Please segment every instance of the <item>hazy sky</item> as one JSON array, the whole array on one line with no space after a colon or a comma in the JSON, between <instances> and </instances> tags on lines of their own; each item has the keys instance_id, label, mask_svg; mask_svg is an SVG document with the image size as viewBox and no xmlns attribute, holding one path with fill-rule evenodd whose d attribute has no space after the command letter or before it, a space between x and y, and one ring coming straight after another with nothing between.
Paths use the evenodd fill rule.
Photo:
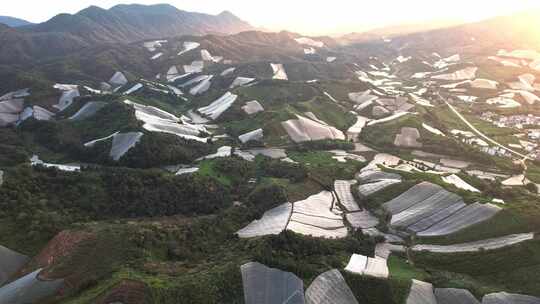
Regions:
<instances>
[{"instance_id":1,"label":"hazy sky","mask_svg":"<svg viewBox=\"0 0 540 304\"><path fill-rule=\"evenodd\" d=\"M18 0L12 1L4 0L0 8L0 14L22 18L34 22L42 22L59 13L74 13L90 5L95 5L106 8L122 3L139 3L144 4L167 3L174 5L180 9L215 14L225 10L229 10L238 16L254 25L273 30L287 29L308 34L329 34L343 32L360 31L381 26L405 23L415 23L437 19L453 19L471 21L483 19L491 16L502 15L535 7L540 8L540 0L353 0L334 0L330 1L308 0L165 0L158 1L148 0L129 1L107 0Z\"/></svg>"}]
</instances>

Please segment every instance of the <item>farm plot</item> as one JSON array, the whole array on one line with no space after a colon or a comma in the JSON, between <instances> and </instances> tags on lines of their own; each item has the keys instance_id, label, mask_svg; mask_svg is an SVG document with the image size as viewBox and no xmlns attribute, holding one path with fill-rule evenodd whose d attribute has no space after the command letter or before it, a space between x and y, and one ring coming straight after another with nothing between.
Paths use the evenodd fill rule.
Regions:
<instances>
[{"instance_id":1,"label":"farm plot","mask_svg":"<svg viewBox=\"0 0 540 304\"><path fill-rule=\"evenodd\" d=\"M390 173L377 170L370 170L366 171L363 171L359 173L356 177L361 183L372 182L380 181L385 180L401 180L401 176L398 174L394 173Z\"/></svg>"},{"instance_id":2,"label":"farm plot","mask_svg":"<svg viewBox=\"0 0 540 304\"><path fill-rule=\"evenodd\" d=\"M345 268L345 270L354 273L362 275L375 277L382 278L388 278L389 272L386 260L378 257L372 258L357 254L353 254L350 259L348 264Z\"/></svg>"},{"instance_id":3,"label":"farm plot","mask_svg":"<svg viewBox=\"0 0 540 304\"><path fill-rule=\"evenodd\" d=\"M24 103L24 99L10 99L12 100L7 100L0 102L0 126L6 126L11 124L15 124L20 118L19 114L23 111Z\"/></svg>"},{"instance_id":4,"label":"farm plot","mask_svg":"<svg viewBox=\"0 0 540 304\"><path fill-rule=\"evenodd\" d=\"M332 269L318 276L307 289L305 294L306 304L323 304L327 303L340 304L358 304L358 302L342 275L337 269Z\"/></svg>"},{"instance_id":5,"label":"farm plot","mask_svg":"<svg viewBox=\"0 0 540 304\"><path fill-rule=\"evenodd\" d=\"M276 64L272 63L270 64L273 72L273 79L284 80L288 80L288 77L285 71L283 64Z\"/></svg>"},{"instance_id":6,"label":"farm plot","mask_svg":"<svg viewBox=\"0 0 540 304\"><path fill-rule=\"evenodd\" d=\"M477 203L466 206L462 199L457 195L447 191L441 187L427 182L422 182L390 201L383 204L383 208L392 214L391 226L404 230L415 233L419 236L438 236L447 235L488 219L498 212L500 208L491 204L481 204Z\"/></svg>"},{"instance_id":7,"label":"farm plot","mask_svg":"<svg viewBox=\"0 0 540 304\"><path fill-rule=\"evenodd\" d=\"M242 109L246 114L251 115L255 114L259 112L263 112L264 110L263 106L257 101L255 100L251 101L248 101L243 107L242 105Z\"/></svg>"},{"instance_id":8,"label":"farm plot","mask_svg":"<svg viewBox=\"0 0 540 304\"><path fill-rule=\"evenodd\" d=\"M29 258L26 256L9 249L5 247L0 245L0 286L6 283L11 276L28 262Z\"/></svg>"},{"instance_id":9,"label":"farm plot","mask_svg":"<svg viewBox=\"0 0 540 304\"><path fill-rule=\"evenodd\" d=\"M98 142L106 141L112 138L112 144L111 149L109 155L113 160L117 161L126 153L133 147L138 143L143 135L143 133L139 132L135 132L123 133L115 132L115 133L103 138L93 140L84 144L85 147L90 147L94 146Z\"/></svg>"},{"instance_id":10,"label":"farm plot","mask_svg":"<svg viewBox=\"0 0 540 304\"><path fill-rule=\"evenodd\" d=\"M188 139L196 140L202 142L206 142L206 138L199 137L201 131L205 131L204 127L187 124L182 124L179 118L172 114L155 107L143 105L126 100L123 102L131 106L135 109L135 115L138 120L144 122L143 128L151 132L159 132L171 134Z\"/></svg>"},{"instance_id":11,"label":"farm plot","mask_svg":"<svg viewBox=\"0 0 540 304\"><path fill-rule=\"evenodd\" d=\"M246 143L250 141L260 141L262 140L264 136L263 129L258 129L253 131L252 131L239 136L239 140L243 143Z\"/></svg>"},{"instance_id":12,"label":"farm plot","mask_svg":"<svg viewBox=\"0 0 540 304\"><path fill-rule=\"evenodd\" d=\"M258 149L251 149L247 151L255 156L260 155L261 155L274 159L278 159L287 158L287 155L284 149L276 148L262 148Z\"/></svg>"},{"instance_id":13,"label":"farm plot","mask_svg":"<svg viewBox=\"0 0 540 304\"><path fill-rule=\"evenodd\" d=\"M478 68L474 67L469 67L452 73L446 74L437 75L430 77L433 78L431 79L452 81L467 80L475 79Z\"/></svg>"},{"instance_id":14,"label":"farm plot","mask_svg":"<svg viewBox=\"0 0 540 304\"><path fill-rule=\"evenodd\" d=\"M93 116L94 115L100 110L107 105L105 102L95 102L91 101L91 102L86 103L82 108L69 118L71 120L76 120L74 121L83 120Z\"/></svg>"},{"instance_id":15,"label":"farm plot","mask_svg":"<svg viewBox=\"0 0 540 304\"><path fill-rule=\"evenodd\" d=\"M441 187L428 182L423 182L416 185L407 191L392 200L388 202L384 203L383 207L392 214L397 214L409 208L417 203L425 200L432 196L438 192L442 189Z\"/></svg>"},{"instance_id":16,"label":"farm plot","mask_svg":"<svg viewBox=\"0 0 540 304\"><path fill-rule=\"evenodd\" d=\"M388 242L384 242L382 243L378 243L375 247L375 257L382 258L380 259L388 260L388 258L392 252L405 252L405 247L402 245L395 245Z\"/></svg>"},{"instance_id":17,"label":"farm plot","mask_svg":"<svg viewBox=\"0 0 540 304\"><path fill-rule=\"evenodd\" d=\"M231 89L238 87L241 87L247 85L251 83L256 79L254 78L242 77L238 77L234 79L230 86L230 90Z\"/></svg>"},{"instance_id":18,"label":"farm plot","mask_svg":"<svg viewBox=\"0 0 540 304\"><path fill-rule=\"evenodd\" d=\"M281 123L283 127L286 131L292 141L297 142L311 141L315 140L332 139L336 139L345 140L345 135L339 130L334 127L321 123L299 115L296 115L298 119L293 119L285 121Z\"/></svg>"},{"instance_id":19,"label":"farm plot","mask_svg":"<svg viewBox=\"0 0 540 304\"><path fill-rule=\"evenodd\" d=\"M177 55L179 56L190 51L195 49L199 47L201 43L193 42L185 41L187 42L183 42L183 48Z\"/></svg>"},{"instance_id":20,"label":"farm plot","mask_svg":"<svg viewBox=\"0 0 540 304\"><path fill-rule=\"evenodd\" d=\"M62 94L57 104L52 106L58 110L62 111L69 107L73 102L74 98L81 96L78 89L77 86L70 87L72 86L65 87L56 85L54 86L60 88L61 91L62 89Z\"/></svg>"},{"instance_id":21,"label":"farm plot","mask_svg":"<svg viewBox=\"0 0 540 304\"><path fill-rule=\"evenodd\" d=\"M443 189L442 189L427 199L422 201L403 211L392 216L391 225L394 227L405 228L419 221L424 218L428 217L455 204L460 204L463 200L457 195L449 192Z\"/></svg>"},{"instance_id":22,"label":"farm plot","mask_svg":"<svg viewBox=\"0 0 540 304\"><path fill-rule=\"evenodd\" d=\"M489 294L484 296L482 300L482 304L505 304L509 303L524 304L540 304L540 298L535 297L526 295L506 293L507 292L501 292Z\"/></svg>"},{"instance_id":23,"label":"farm plot","mask_svg":"<svg viewBox=\"0 0 540 304\"><path fill-rule=\"evenodd\" d=\"M63 286L63 280L52 280L50 281L40 278L39 275L42 269L39 269L0 288L0 303L18 304L37 303L42 299L53 295Z\"/></svg>"},{"instance_id":24,"label":"farm plot","mask_svg":"<svg viewBox=\"0 0 540 304\"><path fill-rule=\"evenodd\" d=\"M73 172L80 171L81 167L80 165L76 164L62 164L48 163L41 160L37 155L33 155L30 159L31 165L34 166L42 166L48 168L55 168L62 171Z\"/></svg>"},{"instance_id":25,"label":"farm plot","mask_svg":"<svg viewBox=\"0 0 540 304\"><path fill-rule=\"evenodd\" d=\"M210 88L211 84L211 80L213 79L213 75L210 75L205 79L198 83L197 85L190 89L190 91L189 91L191 95L197 95L205 93Z\"/></svg>"},{"instance_id":26,"label":"farm plot","mask_svg":"<svg viewBox=\"0 0 540 304\"><path fill-rule=\"evenodd\" d=\"M462 208L445 219L435 224L427 229L417 233L418 236L440 236L452 234L462 229L486 220L492 217L502 209L492 204L485 204L475 203Z\"/></svg>"},{"instance_id":27,"label":"farm plot","mask_svg":"<svg viewBox=\"0 0 540 304\"><path fill-rule=\"evenodd\" d=\"M422 144L418 141L420 138L420 134L417 128L403 127L401 130L401 133L397 134L394 141L394 145L399 147L410 148L418 148L422 147Z\"/></svg>"},{"instance_id":28,"label":"farm plot","mask_svg":"<svg viewBox=\"0 0 540 304\"><path fill-rule=\"evenodd\" d=\"M309 197L305 200L293 203L293 212L288 225L287 229L301 234L327 238L341 238L347 236L347 229L344 225L340 209L335 208L330 210L334 199L332 193L327 191L323 191L320 193Z\"/></svg>"},{"instance_id":29,"label":"farm plot","mask_svg":"<svg viewBox=\"0 0 540 304\"><path fill-rule=\"evenodd\" d=\"M447 288L436 288L434 292L438 304L481 304L469 291L465 289Z\"/></svg>"},{"instance_id":30,"label":"farm plot","mask_svg":"<svg viewBox=\"0 0 540 304\"><path fill-rule=\"evenodd\" d=\"M469 184L462 179L458 176L454 174L450 175L442 178L443 181L449 184L451 184L457 187L457 188L472 192L480 192L480 191Z\"/></svg>"},{"instance_id":31,"label":"farm plot","mask_svg":"<svg viewBox=\"0 0 540 304\"><path fill-rule=\"evenodd\" d=\"M358 205L351 192L351 188L349 188L357 182L355 181L336 180L334 183L334 188L341 204L345 209L349 212L359 211L360 209Z\"/></svg>"},{"instance_id":32,"label":"farm plot","mask_svg":"<svg viewBox=\"0 0 540 304\"><path fill-rule=\"evenodd\" d=\"M380 171L379 167L377 166L381 165L392 166L396 166L400 163L400 158L389 154L383 153L378 153L380 154L376 154L372 161L367 165L363 168L362 167L361 172L364 172L372 170Z\"/></svg>"},{"instance_id":33,"label":"farm plot","mask_svg":"<svg viewBox=\"0 0 540 304\"><path fill-rule=\"evenodd\" d=\"M286 203L279 206L269 210L265 212L261 219L252 221L249 225L238 231L237 234L240 238L248 238L267 235L274 234L278 234L282 232L286 227L290 217L292 210L292 203Z\"/></svg>"},{"instance_id":34,"label":"farm plot","mask_svg":"<svg viewBox=\"0 0 540 304\"><path fill-rule=\"evenodd\" d=\"M112 145L110 152L110 156L115 160L119 160L123 155L138 143L143 135L143 133L139 132L131 132L127 133L120 133L116 134L113 138Z\"/></svg>"},{"instance_id":35,"label":"farm plot","mask_svg":"<svg viewBox=\"0 0 540 304\"><path fill-rule=\"evenodd\" d=\"M110 78L109 83L110 84L114 87L119 87L124 85L128 83L128 81L126 77L122 72L118 71Z\"/></svg>"},{"instance_id":36,"label":"farm plot","mask_svg":"<svg viewBox=\"0 0 540 304\"><path fill-rule=\"evenodd\" d=\"M204 107L198 109L198 112L209 117L213 120L215 120L228 109L230 108L237 98L238 96L229 92L225 93L225 94L208 106Z\"/></svg>"},{"instance_id":37,"label":"farm plot","mask_svg":"<svg viewBox=\"0 0 540 304\"><path fill-rule=\"evenodd\" d=\"M304 293L302 280L292 273L283 271L276 269L267 267L259 263L251 262L241 266L242 278L245 302L247 304L268 304L279 303L304 304Z\"/></svg>"},{"instance_id":38,"label":"farm plot","mask_svg":"<svg viewBox=\"0 0 540 304\"><path fill-rule=\"evenodd\" d=\"M438 304L434 293L432 284L413 279L410 291L405 304Z\"/></svg>"},{"instance_id":39,"label":"farm plot","mask_svg":"<svg viewBox=\"0 0 540 304\"><path fill-rule=\"evenodd\" d=\"M358 191L362 196L366 197L383 190L390 186L401 182L401 180L391 179L385 179L387 180L382 180L368 183L364 184L358 186Z\"/></svg>"},{"instance_id":40,"label":"farm plot","mask_svg":"<svg viewBox=\"0 0 540 304\"><path fill-rule=\"evenodd\" d=\"M430 245L424 244L420 245L416 245L411 248L414 251L426 251L436 253L450 253L473 252L477 252L481 250L492 250L506 247L514 245L528 240L532 240L534 237L534 233L526 233L522 234L517 234L496 238L460 244L448 245Z\"/></svg>"},{"instance_id":41,"label":"farm plot","mask_svg":"<svg viewBox=\"0 0 540 304\"><path fill-rule=\"evenodd\" d=\"M353 228L358 229L367 229L372 228L378 225L379 224L379 220L368 211L366 209L365 211L355 212L346 214L346 218Z\"/></svg>"}]
</instances>

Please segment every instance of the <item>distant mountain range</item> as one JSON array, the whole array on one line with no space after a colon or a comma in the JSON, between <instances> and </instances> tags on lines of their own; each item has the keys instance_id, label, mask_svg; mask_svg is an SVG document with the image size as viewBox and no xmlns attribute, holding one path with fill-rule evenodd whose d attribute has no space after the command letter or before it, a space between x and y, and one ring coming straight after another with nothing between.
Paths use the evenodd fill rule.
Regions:
<instances>
[{"instance_id":1,"label":"distant mountain range","mask_svg":"<svg viewBox=\"0 0 540 304\"><path fill-rule=\"evenodd\" d=\"M0 16L0 23L4 24L10 27L18 27L27 25L31 25L32 23L25 20L13 17L7 16Z\"/></svg>"},{"instance_id":2,"label":"distant mountain range","mask_svg":"<svg viewBox=\"0 0 540 304\"><path fill-rule=\"evenodd\" d=\"M243 21L228 11L225 11L218 15L212 15L182 11L171 5L164 4L145 6L147 5L118 5L106 10L95 6L91 6L73 15L67 14L60 14L43 23L30 26L24 29L33 33L45 33L52 32L69 34L83 39L88 42L130 42L147 39L153 39L184 35L200 35L212 33L230 34L253 29L251 25Z\"/></svg>"},{"instance_id":3,"label":"distant mountain range","mask_svg":"<svg viewBox=\"0 0 540 304\"><path fill-rule=\"evenodd\" d=\"M382 27L363 32L355 32L344 35L340 37L340 40L346 43L362 42L384 38L389 38L415 33L428 31L438 29L447 28L465 23L463 20L435 20L434 21L418 23L404 24L400 24Z\"/></svg>"},{"instance_id":4,"label":"distant mountain range","mask_svg":"<svg viewBox=\"0 0 540 304\"><path fill-rule=\"evenodd\" d=\"M406 46L409 49L413 50L434 51L445 50L449 53L478 50L489 48L521 49L540 49L540 37L538 30L540 27L540 10L531 10L507 16L496 17L478 22L421 32L395 37L391 43L396 49L401 49Z\"/></svg>"},{"instance_id":5,"label":"distant mountain range","mask_svg":"<svg viewBox=\"0 0 540 304\"><path fill-rule=\"evenodd\" d=\"M217 15L213 15L183 11L173 6L165 4L157 5L117 5L108 10L93 6L87 8L75 14L60 14L43 23L26 25L21 27L13 28L0 27L0 63L15 63L40 61L47 58L67 55L73 51L108 43L127 43L149 39L156 39L186 35L196 35L215 34L226 35L254 29L251 25L227 11Z\"/></svg>"}]
</instances>

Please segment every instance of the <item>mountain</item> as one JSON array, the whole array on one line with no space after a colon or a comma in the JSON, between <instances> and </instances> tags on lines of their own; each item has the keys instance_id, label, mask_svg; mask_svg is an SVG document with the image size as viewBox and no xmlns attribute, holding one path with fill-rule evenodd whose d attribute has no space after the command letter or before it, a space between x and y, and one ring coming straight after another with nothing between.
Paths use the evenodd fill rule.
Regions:
<instances>
[{"instance_id":1,"label":"mountain","mask_svg":"<svg viewBox=\"0 0 540 304\"><path fill-rule=\"evenodd\" d=\"M129 43L149 39L156 39L186 35L204 35L209 33L222 35L231 34L253 29L253 27L226 10L218 15L212 15L182 11L170 5L118 5L107 10L94 6L89 7L75 14L60 14L41 24L30 25L19 28L0 28L0 40L4 43L0 44L0 64L30 64L64 56L80 50L107 44Z\"/></svg>"},{"instance_id":2,"label":"mountain","mask_svg":"<svg viewBox=\"0 0 540 304\"><path fill-rule=\"evenodd\" d=\"M394 25L378 28L363 32L354 32L345 35L339 38L342 42L349 43L362 42L384 38L388 38L421 32L445 28L463 24L464 22L460 20L448 19L450 20L436 20L428 22L407 24L402 24Z\"/></svg>"},{"instance_id":3,"label":"mountain","mask_svg":"<svg viewBox=\"0 0 540 304\"><path fill-rule=\"evenodd\" d=\"M76 36L90 43L119 42L127 43L147 39L154 39L185 35L201 35L210 33L231 34L253 29L253 27L226 10L218 15L212 15L182 11L171 5L164 4L145 6L147 5L118 5L106 10L95 6L91 6L73 15L67 14L60 14L43 23L30 26L26 30L33 33L42 33L53 32Z\"/></svg>"},{"instance_id":4,"label":"mountain","mask_svg":"<svg viewBox=\"0 0 540 304\"><path fill-rule=\"evenodd\" d=\"M7 25L11 27L18 27L27 25L31 25L32 23L25 20L13 17L7 16L0 16L0 23Z\"/></svg>"},{"instance_id":5,"label":"mountain","mask_svg":"<svg viewBox=\"0 0 540 304\"><path fill-rule=\"evenodd\" d=\"M478 22L440 29L406 35L394 38L390 45L399 50L405 46L410 49L426 51L434 51L445 50L450 53L461 52L465 50L471 51L489 48L497 48L516 49L521 48L536 49L540 49L540 37L538 34L538 28L540 28L540 10L531 10L507 16L496 17Z\"/></svg>"}]
</instances>

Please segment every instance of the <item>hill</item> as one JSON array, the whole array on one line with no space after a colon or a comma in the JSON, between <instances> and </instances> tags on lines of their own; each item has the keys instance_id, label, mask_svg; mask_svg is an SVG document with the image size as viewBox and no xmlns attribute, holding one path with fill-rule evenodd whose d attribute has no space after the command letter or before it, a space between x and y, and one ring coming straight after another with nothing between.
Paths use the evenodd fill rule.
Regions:
<instances>
[{"instance_id":1,"label":"hill","mask_svg":"<svg viewBox=\"0 0 540 304\"><path fill-rule=\"evenodd\" d=\"M13 17L7 16L0 16L0 23L7 25L11 27L18 27L22 26L31 25L32 23L28 21L21 19Z\"/></svg>"},{"instance_id":2,"label":"hill","mask_svg":"<svg viewBox=\"0 0 540 304\"><path fill-rule=\"evenodd\" d=\"M155 39L189 34L194 35L201 35L210 33L231 34L252 29L253 27L229 12L225 11L218 15L212 15L182 11L173 6L164 4L145 6L147 5L117 5L108 10L103 9L96 6L91 6L75 14L59 14L46 22L29 27L27 30L34 33L53 32L63 33L79 37L90 43L117 42L127 43L147 39Z\"/></svg>"}]
</instances>

